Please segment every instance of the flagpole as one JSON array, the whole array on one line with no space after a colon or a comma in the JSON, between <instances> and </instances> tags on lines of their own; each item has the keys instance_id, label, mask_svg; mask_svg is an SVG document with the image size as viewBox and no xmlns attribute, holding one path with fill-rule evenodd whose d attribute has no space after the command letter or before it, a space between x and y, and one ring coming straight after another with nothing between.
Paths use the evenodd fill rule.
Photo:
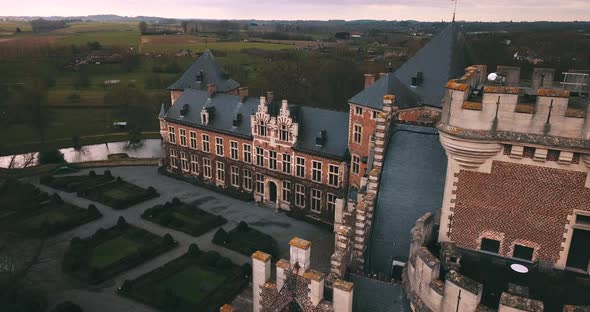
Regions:
<instances>
[{"instance_id":1,"label":"flagpole","mask_svg":"<svg viewBox=\"0 0 590 312\"><path fill-rule=\"evenodd\" d=\"M452 20L453 24L455 22L455 18L456 14L457 4L458 0L453 0L455 4L454 5L453 16Z\"/></svg>"}]
</instances>

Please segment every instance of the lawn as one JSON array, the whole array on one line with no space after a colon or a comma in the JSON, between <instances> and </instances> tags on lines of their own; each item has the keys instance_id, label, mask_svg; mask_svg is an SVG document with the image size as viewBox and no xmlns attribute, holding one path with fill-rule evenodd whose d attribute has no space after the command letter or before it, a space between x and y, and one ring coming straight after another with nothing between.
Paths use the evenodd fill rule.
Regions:
<instances>
[{"instance_id":1,"label":"lawn","mask_svg":"<svg viewBox=\"0 0 590 312\"><path fill-rule=\"evenodd\" d=\"M168 202L163 205L157 205L148 209L142 214L142 218L176 230L181 231L193 236L199 236L213 229L226 223L225 219L219 215L215 215L198 208L196 205L190 205L183 203L176 199L171 202Z\"/></svg>"},{"instance_id":2,"label":"lawn","mask_svg":"<svg viewBox=\"0 0 590 312\"><path fill-rule=\"evenodd\" d=\"M221 285L227 279L224 275L201 266L194 265L171 276L160 283L158 287L163 291L170 290L179 297L194 304L197 304L207 297L210 293Z\"/></svg>"},{"instance_id":3,"label":"lawn","mask_svg":"<svg viewBox=\"0 0 590 312\"><path fill-rule=\"evenodd\" d=\"M64 271L82 280L95 284L111 278L119 273L146 261L174 247L176 243L170 235L162 237L128 224L121 217L116 225L110 228L97 230L95 234L85 239L73 238L71 242L70 247L64 256L62 264Z\"/></svg>"}]
</instances>

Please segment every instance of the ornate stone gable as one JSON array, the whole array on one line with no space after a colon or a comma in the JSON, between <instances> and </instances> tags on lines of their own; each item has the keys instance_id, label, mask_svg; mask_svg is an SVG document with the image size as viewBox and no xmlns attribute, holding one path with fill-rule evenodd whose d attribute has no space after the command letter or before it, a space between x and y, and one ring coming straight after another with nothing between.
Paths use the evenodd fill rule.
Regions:
<instances>
[{"instance_id":1,"label":"ornate stone gable","mask_svg":"<svg viewBox=\"0 0 590 312\"><path fill-rule=\"evenodd\" d=\"M287 100L282 101L280 110L278 116L272 116L269 111L268 103L265 97L261 97L256 113L251 116L251 122L252 134L255 140L270 142L273 146L277 144L283 145L291 148L297 141L299 130L299 124L294 120L294 116L291 116L291 111Z\"/></svg>"}]
</instances>

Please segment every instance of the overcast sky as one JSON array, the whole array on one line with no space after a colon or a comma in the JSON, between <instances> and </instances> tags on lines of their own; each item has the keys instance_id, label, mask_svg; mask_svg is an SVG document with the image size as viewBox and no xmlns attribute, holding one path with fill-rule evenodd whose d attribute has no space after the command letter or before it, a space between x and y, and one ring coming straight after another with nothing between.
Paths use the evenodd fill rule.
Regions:
<instances>
[{"instance_id":1,"label":"overcast sky","mask_svg":"<svg viewBox=\"0 0 590 312\"><path fill-rule=\"evenodd\" d=\"M339 19L351 20L356 19L412 20L430 21L451 20L453 5L452 0L258 0L254 1L242 0L169 0L165 1L145 0L101 0L97 1L71 0L38 0L26 1L0 0L0 16L70 16L104 14L114 14L128 16L155 16L177 18L240 19L278 19L283 20L314 19L318 20ZM557 21L590 20L590 0L458 0L457 20L497 21L506 20L521 21L548 20Z\"/></svg>"}]
</instances>

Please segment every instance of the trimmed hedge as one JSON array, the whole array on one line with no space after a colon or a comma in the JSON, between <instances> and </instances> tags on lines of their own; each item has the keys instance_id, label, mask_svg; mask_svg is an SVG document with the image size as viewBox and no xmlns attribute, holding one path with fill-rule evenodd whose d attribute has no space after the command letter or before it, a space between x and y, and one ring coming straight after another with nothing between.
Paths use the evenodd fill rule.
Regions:
<instances>
[{"instance_id":1,"label":"trimmed hedge","mask_svg":"<svg viewBox=\"0 0 590 312\"><path fill-rule=\"evenodd\" d=\"M142 218L173 229L184 232L195 237L204 234L212 229L224 224L228 221L219 215L215 215L200 209L195 205L186 204L175 198L171 202L167 202L163 205L157 205L151 208L146 209L142 215Z\"/></svg>"},{"instance_id":2,"label":"trimmed hedge","mask_svg":"<svg viewBox=\"0 0 590 312\"><path fill-rule=\"evenodd\" d=\"M248 256L259 250L269 254L275 258L278 256L278 247L277 243L272 236L261 232L248 226L245 222L241 221L236 227L227 233L223 229L219 229L215 234L212 240L213 243L241 253Z\"/></svg>"}]
</instances>

